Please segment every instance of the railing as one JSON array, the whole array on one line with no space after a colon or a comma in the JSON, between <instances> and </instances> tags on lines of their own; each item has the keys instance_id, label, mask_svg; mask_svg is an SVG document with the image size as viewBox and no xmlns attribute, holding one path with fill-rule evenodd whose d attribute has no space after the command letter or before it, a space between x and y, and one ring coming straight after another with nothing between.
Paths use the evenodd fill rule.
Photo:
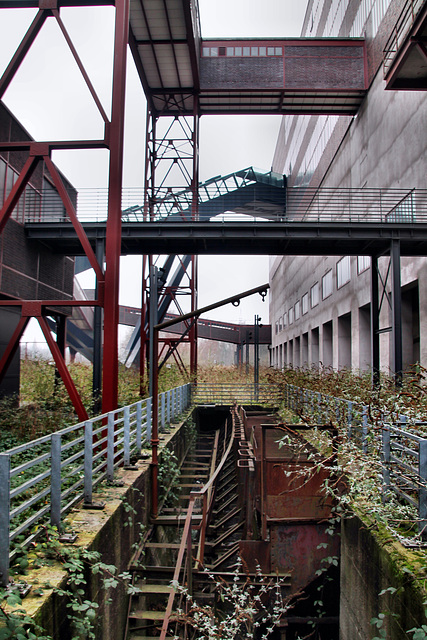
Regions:
<instances>
[{"instance_id":1,"label":"railing","mask_svg":"<svg viewBox=\"0 0 427 640\"><path fill-rule=\"evenodd\" d=\"M33 532L34 526L48 523L60 527L62 518L82 497L87 505L92 504L94 488L103 481L112 482L116 468L121 465L128 466L133 456L140 457L143 446L149 446L151 436L152 406L151 397L66 428L28 443L20 445L0 454L0 585L7 585L10 562L16 554L10 551L11 543L18 539L21 545L28 545L38 534ZM159 420L160 430L173 421L189 406L191 398L191 385L187 384L159 395Z\"/></svg>"},{"instance_id":2,"label":"railing","mask_svg":"<svg viewBox=\"0 0 427 640\"><path fill-rule=\"evenodd\" d=\"M215 484L224 465L233 448L235 433L235 425L233 419L228 445L218 465L206 484L198 491L191 491L185 522L172 583L178 586L185 555L186 557L186 565L181 584L186 587L188 594L192 596L193 544L191 532L195 529L199 531L198 549L196 557L196 569L203 565L204 557L205 536L210 519L214 501ZM168 602L159 640L165 640L171 620L173 605L177 594L173 589L168 597ZM196 503L201 500L202 511L200 524L196 525L192 522Z\"/></svg>"},{"instance_id":3,"label":"railing","mask_svg":"<svg viewBox=\"0 0 427 640\"><path fill-rule=\"evenodd\" d=\"M348 440L356 445L365 453L373 454L377 459L381 470L382 492L385 501L392 491L404 501L418 510L418 529L422 539L427 541L427 437L422 436L427 424L418 420L411 431L403 428L407 421L405 416L399 416L399 422L394 422L384 416L376 425L370 424L368 408L347 400L342 399L288 384L284 388L283 400L286 407L297 413L301 413L318 424L330 424L346 427Z\"/></svg>"},{"instance_id":4,"label":"railing","mask_svg":"<svg viewBox=\"0 0 427 640\"><path fill-rule=\"evenodd\" d=\"M228 405L232 406L236 403L242 405L248 405L259 404L269 406L277 406L281 399L282 392L280 386L270 384L254 383L250 384L228 383L221 384L199 383L193 386L192 399L195 404L215 404Z\"/></svg>"},{"instance_id":5,"label":"railing","mask_svg":"<svg viewBox=\"0 0 427 640\"><path fill-rule=\"evenodd\" d=\"M401 12L394 28L383 50L383 67L384 77L386 77L388 72L399 49L402 45L412 26L425 0L407 0Z\"/></svg>"},{"instance_id":6,"label":"railing","mask_svg":"<svg viewBox=\"0 0 427 640\"><path fill-rule=\"evenodd\" d=\"M215 187L204 186L200 199L200 215L194 220L191 211L190 191L171 194L169 189L160 190L155 199L155 213L144 213L144 189L124 189L122 193L122 221L126 223L191 221L198 222L235 222L242 221L253 224L260 222L305 222L404 223L427 223L427 189L380 189L312 188L296 187L286 189L282 204L270 204L266 198L267 209L262 213L262 204L256 199L234 207L230 203L224 206L223 194ZM105 223L108 215L108 190L82 189L77 192L76 209L80 223ZM63 205L54 192L42 192L43 206L40 210L26 212L25 223L60 223L69 221ZM232 211L238 207L245 212L240 214Z\"/></svg>"}]
</instances>

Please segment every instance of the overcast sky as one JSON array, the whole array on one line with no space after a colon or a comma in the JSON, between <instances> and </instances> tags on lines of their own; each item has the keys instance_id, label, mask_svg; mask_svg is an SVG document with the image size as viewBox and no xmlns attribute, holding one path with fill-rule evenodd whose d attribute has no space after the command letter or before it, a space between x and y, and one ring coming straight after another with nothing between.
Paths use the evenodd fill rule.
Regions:
<instances>
[{"instance_id":1,"label":"overcast sky","mask_svg":"<svg viewBox=\"0 0 427 640\"><path fill-rule=\"evenodd\" d=\"M4 98L4 102L36 140L94 138L102 135L102 121L53 20L48 20ZM230 173L248 166L270 170L281 116L202 116L200 128L200 177L202 181L216 175ZM199 0L203 37L296 37L300 35L307 1L280 0ZM96 8L63 8L60 13L108 114L110 109L112 56L111 44L114 25L114 10L110 7ZM199 260L199 307L268 282L268 258L255 256L249 259L236 256L201 256ZM126 132L124 186L141 186L143 181L145 118L145 100L132 60L129 54L126 102ZM108 151L91 151L55 152L52 158L76 187L106 187L108 183ZM5 67L35 14L34 10L1 9L0 26L0 74ZM209 317L235 322L252 322L255 312L268 322L268 303L261 303L260 296L253 296L236 308L230 305L211 313ZM139 273L140 258L123 258L120 303L135 306L140 305L140 281L129 274Z\"/></svg>"}]
</instances>

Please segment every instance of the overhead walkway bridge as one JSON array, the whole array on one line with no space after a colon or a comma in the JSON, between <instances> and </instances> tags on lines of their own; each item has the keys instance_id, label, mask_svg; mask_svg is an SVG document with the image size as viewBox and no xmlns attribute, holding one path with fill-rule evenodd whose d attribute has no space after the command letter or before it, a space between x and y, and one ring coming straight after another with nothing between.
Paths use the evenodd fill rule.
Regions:
<instances>
[{"instance_id":1,"label":"overhead walkway bridge","mask_svg":"<svg viewBox=\"0 0 427 640\"><path fill-rule=\"evenodd\" d=\"M207 222L230 212L244 220L249 216L261 219L283 219L285 214L286 192L286 177L272 172L264 172L252 166L224 176L216 176L199 185L199 200L197 220ZM194 217L191 208L191 192L187 189L171 193L167 188L158 190L155 199L155 216L147 215L147 207L139 204L125 206L132 198L144 202L144 193L132 190L124 193L123 224L146 224L147 218L158 222L168 220L176 223L189 222ZM72 319L68 323L67 340L71 348L92 360L93 338L93 312L83 307L74 310ZM184 255L176 266L175 255L170 255L163 265L163 276L167 290L159 302L158 317L160 322L165 320L175 291L180 286L190 260L190 255ZM77 208L79 219L86 225L87 220L96 220L102 237L107 213L107 194L90 190L82 190L77 195ZM64 221L64 214L55 194L46 193L43 214L36 223L31 217L26 224L30 237L41 225L46 231L50 225L56 226ZM212 321L198 321L199 337L241 344L247 339L242 337L246 329L233 325L231 331L223 331ZM118 323L131 324L135 329L126 350L126 363L131 364L139 357L140 341L141 314L135 312L123 315ZM75 282L75 296L83 300L86 296ZM79 264L78 271L91 267L87 259ZM260 337L263 344L271 343L264 331ZM171 333L179 333L179 329L171 326ZM77 255L74 249L69 255ZM57 237L63 237L60 230ZM177 250L174 254L183 253ZM208 331L205 322L210 326ZM145 331L149 328L146 322Z\"/></svg>"}]
</instances>

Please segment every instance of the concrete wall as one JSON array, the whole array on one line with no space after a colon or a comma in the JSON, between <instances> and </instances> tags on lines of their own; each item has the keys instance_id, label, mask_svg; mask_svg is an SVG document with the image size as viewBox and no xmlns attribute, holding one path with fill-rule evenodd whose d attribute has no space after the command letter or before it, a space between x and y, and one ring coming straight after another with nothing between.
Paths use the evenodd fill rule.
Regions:
<instances>
[{"instance_id":1,"label":"concrete wall","mask_svg":"<svg viewBox=\"0 0 427 640\"><path fill-rule=\"evenodd\" d=\"M324 178L323 186L358 188L425 188L427 171L427 96L425 92L385 92L381 71L376 76L358 115L353 120ZM270 321L273 327L272 338L273 349L309 332L309 341L313 330L320 330L319 361L329 364L330 350L322 338L324 324L332 321L332 365L337 368L344 363L340 359L340 318L351 316L351 366L355 369L365 369L369 363L366 343L370 298L370 268L358 274L357 256L351 256L351 280L341 288L337 287L336 268L339 258L324 256L320 257L273 257L270 261L270 282L272 289L270 300ZM413 287L419 289L419 311L417 305L403 321L404 344L412 344L405 365L412 364L418 356L422 365L427 366L427 316L424 312L427 306L426 258L401 258L402 290ZM274 331L276 321L307 293L317 281L321 287L322 276L331 268L333 277L333 293L314 307L309 306L308 313L278 333ZM388 333L381 341L381 365L386 370L392 366ZM386 303L382 309L381 327L389 326L389 312ZM380 258L380 268L385 275L387 267L387 258ZM309 343L309 353L317 352Z\"/></svg>"},{"instance_id":2,"label":"concrete wall","mask_svg":"<svg viewBox=\"0 0 427 640\"><path fill-rule=\"evenodd\" d=\"M140 524L148 527L151 508L151 474L148 462L140 461L137 470L118 470L118 479L123 481L123 486L105 485L94 496L94 502L105 501L105 508L101 510L76 509L69 518L70 526L79 536L75 546L100 552L102 556L101 561L116 566L119 572L127 571L134 552L132 545L139 541ZM127 606L128 598L122 586L106 591L102 589L99 575L92 575L87 570L86 575L87 582L85 598L98 603L99 607L94 630L97 640L116 640L123 637L127 616ZM30 594L23 602L23 608L56 640L70 640L72 633L68 618L67 599L56 594L50 589L45 589L42 597ZM24 579L34 586L42 586L46 581L55 587L66 588L66 573L58 562L30 572ZM171 448L180 461L183 457L186 445L184 423L182 423L168 435L164 435L162 446ZM128 504L136 511L135 516L128 510ZM133 517L133 525L129 526L129 516Z\"/></svg>"},{"instance_id":3,"label":"concrete wall","mask_svg":"<svg viewBox=\"0 0 427 640\"><path fill-rule=\"evenodd\" d=\"M423 588L424 580L420 580L420 569L424 572L424 551L415 552L406 550L397 542L387 542L388 534L382 540L376 532L368 527L357 517L343 521L341 533L341 587L340 610L340 640L365 640L379 634L371 624L371 619L382 613L387 614L385 620L386 637L395 640L405 640L410 637L407 632L411 629L426 624L425 608L423 604L427 594ZM380 592L390 587L397 589L395 593L388 592L380 596ZM418 570L417 580L411 570ZM408 572L402 570L405 566Z\"/></svg>"}]
</instances>

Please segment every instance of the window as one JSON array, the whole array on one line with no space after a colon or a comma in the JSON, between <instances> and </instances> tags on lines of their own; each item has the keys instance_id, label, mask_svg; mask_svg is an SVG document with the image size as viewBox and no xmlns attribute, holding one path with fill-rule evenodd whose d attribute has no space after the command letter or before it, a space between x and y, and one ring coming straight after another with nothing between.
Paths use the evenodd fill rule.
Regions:
<instances>
[{"instance_id":1,"label":"window","mask_svg":"<svg viewBox=\"0 0 427 640\"><path fill-rule=\"evenodd\" d=\"M280 316L279 321L279 331L280 333L283 329L283 323L282 325L283 320L282 316Z\"/></svg>"},{"instance_id":2,"label":"window","mask_svg":"<svg viewBox=\"0 0 427 640\"><path fill-rule=\"evenodd\" d=\"M311 309L319 304L320 295L320 291L319 282L317 282L311 287L310 291L311 303Z\"/></svg>"},{"instance_id":3,"label":"window","mask_svg":"<svg viewBox=\"0 0 427 640\"><path fill-rule=\"evenodd\" d=\"M283 327L285 328L287 325L287 312L285 311L283 315Z\"/></svg>"},{"instance_id":4,"label":"window","mask_svg":"<svg viewBox=\"0 0 427 640\"><path fill-rule=\"evenodd\" d=\"M370 268L371 261L370 256L358 256L357 261L357 266L358 274L359 274Z\"/></svg>"},{"instance_id":5,"label":"window","mask_svg":"<svg viewBox=\"0 0 427 640\"><path fill-rule=\"evenodd\" d=\"M300 302L299 300L295 303L294 308L294 314L295 320L298 320L300 317Z\"/></svg>"},{"instance_id":6,"label":"window","mask_svg":"<svg viewBox=\"0 0 427 640\"><path fill-rule=\"evenodd\" d=\"M283 51L282 47L252 46L227 46L229 47L221 46L220 47L202 46L202 57L216 57L220 56L233 57L250 57L283 56Z\"/></svg>"},{"instance_id":7,"label":"window","mask_svg":"<svg viewBox=\"0 0 427 640\"><path fill-rule=\"evenodd\" d=\"M278 329L279 325L278 321L276 321L275 326L275 332L277 336L278 333Z\"/></svg>"},{"instance_id":8,"label":"window","mask_svg":"<svg viewBox=\"0 0 427 640\"><path fill-rule=\"evenodd\" d=\"M308 313L309 307L308 293L305 293L302 297L301 301L302 305L302 314L304 315Z\"/></svg>"},{"instance_id":9,"label":"window","mask_svg":"<svg viewBox=\"0 0 427 640\"><path fill-rule=\"evenodd\" d=\"M350 256L345 256L337 262L337 289L343 286L349 282L351 278L351 265Z\"/></svg>"},{"instance_id":10,"label":"window","mask_svg":"<svg viewBox=\"0 0 427 640\"><path fill-rule=\"evenodd\" d=\"M326 299L328 297L332 294L333 287L332 270L329 270L322 278L322 299Z\"/></svg>"},{"instance_id":11,"label":"window","mask_svg":"<svg viewBox=\"0 0 427 640\"><path fill-rule=\"evenodd\" d=\"M293 322L294 318L294 308L292 307L290 307L288 311L288 318L289 324L290 326Z\"/></svg>"}]
</instances>

